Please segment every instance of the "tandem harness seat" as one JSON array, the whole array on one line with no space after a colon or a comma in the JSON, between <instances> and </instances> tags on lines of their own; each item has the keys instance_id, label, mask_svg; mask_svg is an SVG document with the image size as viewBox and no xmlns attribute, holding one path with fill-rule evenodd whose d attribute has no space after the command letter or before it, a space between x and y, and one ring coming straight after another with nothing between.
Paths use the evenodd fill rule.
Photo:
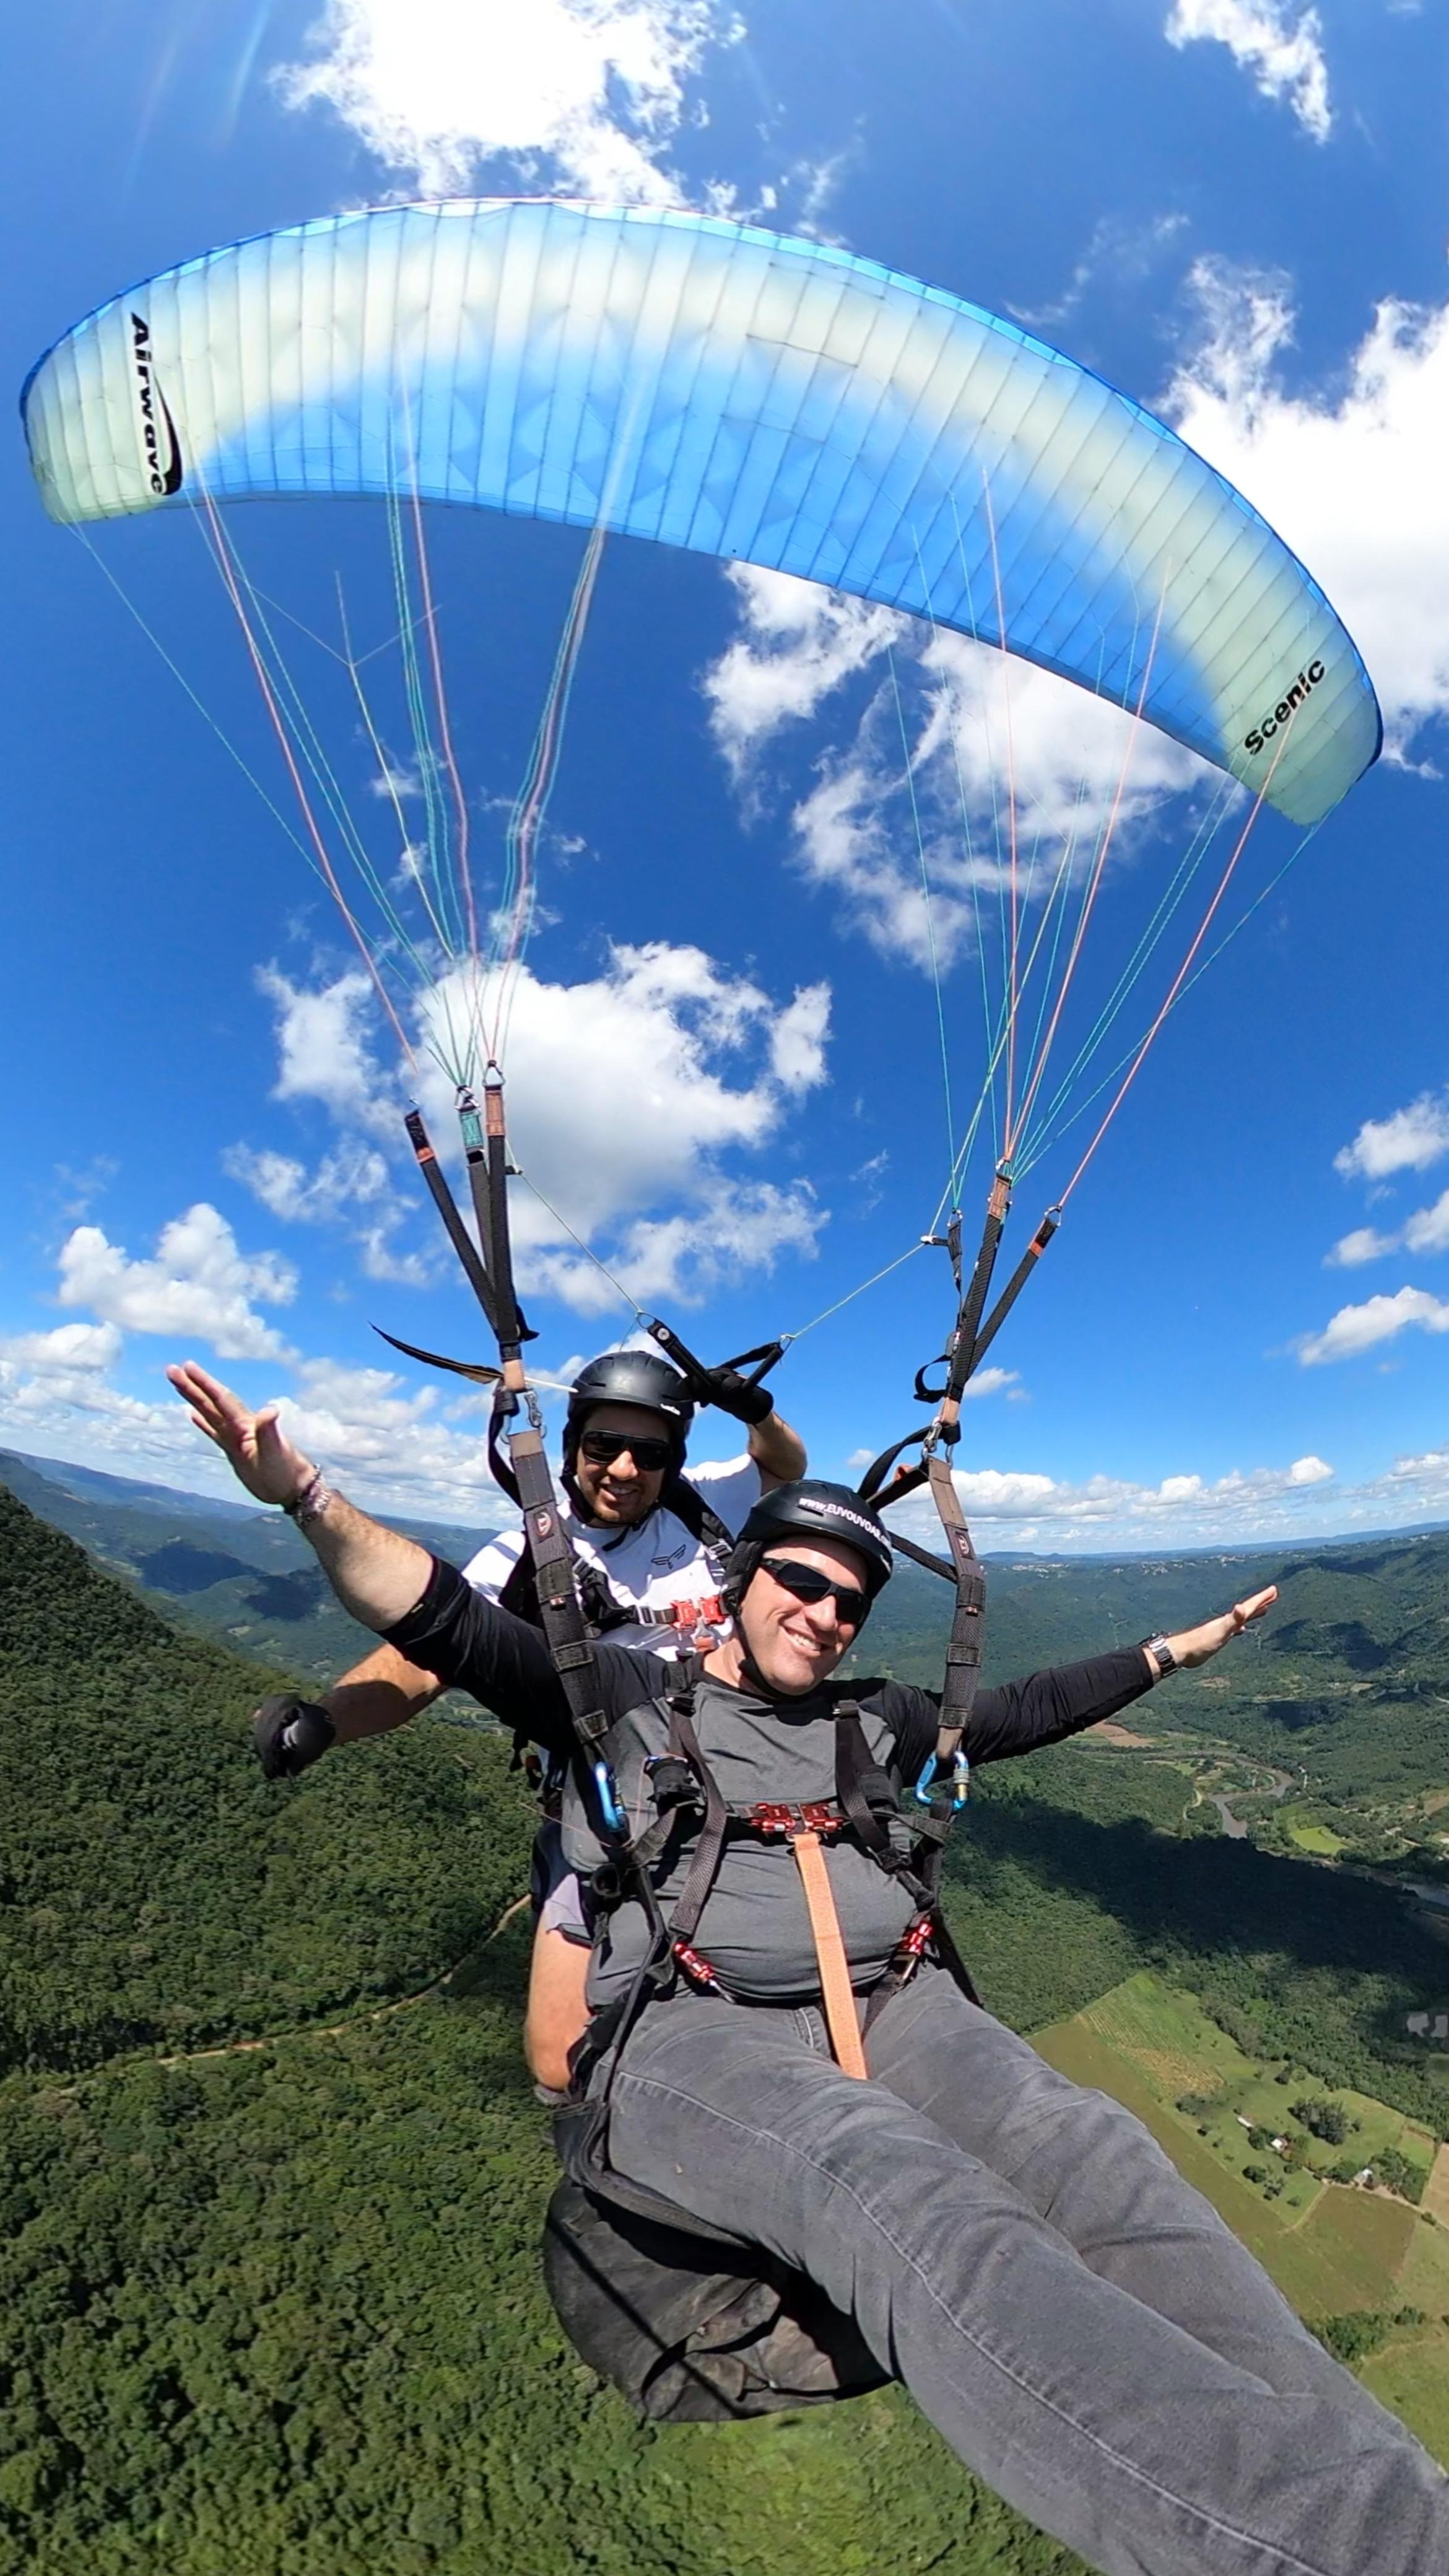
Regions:
<instances>
[{"instance_id":1,"label":"tandem harness seat","mask_svg":"<svg viewBox=\"0 0 1449 2576\"><path fill-rule=\"evenodd\" d=\"M852 2323L804 2276L740 2249L738 2260L754 2267L732 2272L719 2268L728 2257L721 2243L609 2203L566 2176L556 2187L546 2213L543 2240L543 2278L560 2323L581 2359L619 2390L641 2418L659 2423L737 2420L865 2393L888 2382Z\"/></svg>"}]
</instances>

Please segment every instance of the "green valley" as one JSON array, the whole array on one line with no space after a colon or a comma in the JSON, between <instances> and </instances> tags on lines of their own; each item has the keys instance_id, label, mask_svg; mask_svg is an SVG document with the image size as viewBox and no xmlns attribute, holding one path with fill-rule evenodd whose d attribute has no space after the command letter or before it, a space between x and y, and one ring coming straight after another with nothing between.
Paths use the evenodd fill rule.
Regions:
<instances>
[{"instance_id":1,"label":"green valley","mask_svg":"<svg viewBox=\"0 0 1449 2576\"><path fill-rule=\"evenodd\" d=\"M213 1574L207 1555L253 1560L227 1587L269 1579L261 1515L197 1519L147 1493L64 1495L83 1548L0 1491L0 2576L356 2576L382 2567L406 2576L727 2576L860 2576L881 2565L960 2576L1074 2576L1075 2563L965 2476L899 2392L750 2426L643 2429L570 2353L541 2292L535 2255L552 2151L518 2054L530 1810L496 1727L459 1704L285 1786L263 1783L247 1752L247 1712L280 1670L310 1671L261 1620L269 1663L246 1662L199 1619L144 1574ZM1226 1693L1181 1678L1104 1735L981 1774L948 1863L948 1910L988 2002L1065 2070L1126 2100L1368 2382L1449 2458L1449 2193L1437 2147L1449 2128L1449 2058L1431 2031L1449 1986L1443 1930L1384 1877L1329 1859L1324 1836L1350 1852L1372 1799L1432 1834L1434 1620L1408 1611L1449 1579L1449 1541L1378 1544L1387 1570L1349 1569L1358 1627L1390 1648L1366 1692L1327 1626L1305 1643L1303 1602L1331 1587L1333 1550L1283 1577L1293 1642L1244 1648ZM1192 1559L1173 1567L993 1568L993 1668L1023 1668L1201 1611L1257 1580L1261 1561ZM870 1641L876 1660L931 1678L944 1587L905 1575ZM1284 1725L1285 1673L1336 1716ZM1337 1729L1338 1787L1314 1767ZM1333 2180L1348 2157L1383 2189Z\"/></svg>"}]
</instances>

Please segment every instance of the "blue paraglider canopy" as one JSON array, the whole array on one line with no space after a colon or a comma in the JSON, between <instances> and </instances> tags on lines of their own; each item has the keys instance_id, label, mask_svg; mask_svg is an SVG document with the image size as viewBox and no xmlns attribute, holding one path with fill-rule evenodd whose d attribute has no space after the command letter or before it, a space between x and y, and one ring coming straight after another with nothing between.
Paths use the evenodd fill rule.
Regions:
<instances>
[{"instance_id":1,"label":"blue paraglider canopy","mask_svg":"<svg viewBox=\"0 0 1449 2576\"><path fill-rule=\"evenodd\" d=\"M118 297L70 331L35 369L23 397L31 453L48 509L61 521L91 520L209 497L394 492L604 529L796 574L996 643L1142 715L1304 826L1320 821L1377 755L1381 727L1371 684L1350 638L1307 572L1240 495L1161 422L1083 367L991 313L841 250L691 213L487 199L341 215L220 249Z\"/></svg>"}]
</instances>

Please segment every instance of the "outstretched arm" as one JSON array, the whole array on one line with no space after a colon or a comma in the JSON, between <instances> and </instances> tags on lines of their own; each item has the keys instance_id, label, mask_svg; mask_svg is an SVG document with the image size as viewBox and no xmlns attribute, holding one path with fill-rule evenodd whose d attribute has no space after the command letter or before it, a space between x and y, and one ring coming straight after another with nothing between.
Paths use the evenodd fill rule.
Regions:
<instances>
[{"instance_id":1,"label":"outstretched arm","mask_svg":"<svg viewBox=\"0 0 1449 2576\"><path fill-rule=\"evenodd\" d=\"M362 1624L381 1633L403 1619L420 1601L431 1578L433 1559L421 1546L374 1521L327 1487L316 1467L289 1441L280 1427L274 1404L254 1413L234 1393L193 1362L168 1368L168 1379L190 1409L194 1425L221 1450L241 1484L258 1501L287 1508L313 1548L342 1606Z\"/></svg>"},{"instance_id":2,"label":"outstretched arm","mask_svg":"<svg viewBox=\"0 0 1449 2576\"><path fill-rule=\"evenodd\" d=\"M1019 1755L1061 1740L1117 1712L1141 1696L1160 1677L1161 1665L1146 1646L1136 1645L980 1692L965 1745L972 1763ZM1177 1665L1189 1669L1207 1661L1270 1607L1277 1593L1272 1587L1237 1604L1229 1611L1165 1641Z\"/></svg>"},{"instance_id":3,"label":"outstretched arm","mask_svg":"<svg viewBox=\"0 0 1449 2576\"><path fill-rule=\"evenodd\" d=\"M1277 1599L1277 1586L1271 1586L1234 1605L1230 1611L1203 1622L1192 1629L1167 1637L1163 1641L1172 1657L1172 1669L1190 1669L1208 1661L1251 1623L1261 1618ZM1143 1648L1154 1680L1160 1678L1162 1667L1150 1645Z\"/></svg>"}]
</instances>

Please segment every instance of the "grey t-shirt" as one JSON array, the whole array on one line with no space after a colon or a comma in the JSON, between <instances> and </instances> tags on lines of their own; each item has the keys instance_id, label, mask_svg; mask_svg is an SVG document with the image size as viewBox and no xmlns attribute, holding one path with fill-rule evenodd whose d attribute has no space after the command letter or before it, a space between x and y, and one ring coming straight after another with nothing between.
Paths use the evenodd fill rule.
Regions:
<instances>
[{"instance_id":1,"label":"grey t-shirt","mask_svg":"<svg viewBox=\"0 0 1449 2576\"><path fill-rule=\"evenodd\" d=\"M868 1746L906 1793L935 1747L938 1711L934 1695L894 1681L826 1682L805 1698L776 1700L705 1676L696 1690L694 1721L706 1762L728 1804L803 1803L835 1796L835 1707L848 1697L857 1703ZM539 1631L474 1591L454 1568L439 1559L417 1607L387 1632L389 1641L423 1669L469 1691L504 1722L572 1764L563 1835L570 1864L587 1872L600 1858L578 1786L577 1746L564 1691ZM798 1870L787 1844L749 1839L727 1844L716 1885L697 1928L696 1945L739 1992L779 1999L818 1992L818 1974ZM1133 1646L978 1692L963 1747L973 1765L1033 1751L1117 1713L1152 1685L1142 1648ZM602 1641L594 1650L590 1695L609 1722L609 1755L634 1830L653 1822L656 1809L643 1764L669 1743L668 1693L681 1685L678 1667ZM882 1973L912 1912L910 1897L847 1835L828 1848L826 1864L855 1981L867 1985ZM612 1996L643 1953L646 1920L638 1900L626 1898L602 1926L589 1989L595 2003ZM697 1831L692 1823L678 1855L666 1850L656 1874L666 1918L682 1884Z\"/></svg>"},{"instance_id":2,"label":"grey t-shirt","mask_svg":"<svg viewBox=\"0 0 1449 2576\"><path fill-rule=\"evenodd\" d=\"M816 1954L799 1868L784 1836L729 1835L692 1942L730 1991L784 2002L818 1993ZM738 1810L769 1802L799 1805L835 1799L835 1699L845 1694L816 1691L803 1701L775 1701L704 1676L694 1696L693 1723L704 1759L728 1807ZM825 1840L825 1863L854 1982L866 1986L882 1974L916 1909L909 1892L883 1870L850 1835ZM626 1710L614 1729L614 1766L619 1792L636 1832L650 1825L656 1812L643 1763L668 1743L667 1709L649 1701ZM608 2001L641 1963L647 1929L640 1906L627 1902L599 1924L588 1995L595 2005ZM578 1783L571 1780L563 1807L565 1857L585 1879L605 1855L592 1833ZM679 1845L668 1845L655 1881L667 1919L682 1893L697 1839L697 1815ZM882 1713L865 1709L860 1719L871 1754L886 1768L892 1760L894 1737Z\"/></svg>"}]
</instances>

